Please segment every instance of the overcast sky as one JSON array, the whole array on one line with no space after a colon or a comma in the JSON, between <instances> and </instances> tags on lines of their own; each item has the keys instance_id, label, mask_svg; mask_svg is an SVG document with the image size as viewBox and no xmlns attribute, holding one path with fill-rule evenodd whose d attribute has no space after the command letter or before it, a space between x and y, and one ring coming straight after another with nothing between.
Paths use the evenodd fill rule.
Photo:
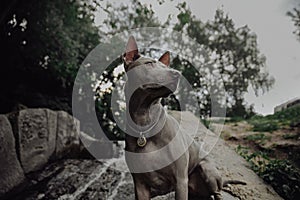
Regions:
<instances>
[{"instance_id":1,"label":"overcast sky","mask_svg":"<svg viewBox=\"0 0 300 200\"><path fill-rule=\"evenodd\" d=\"M194 15L204 21L213 19L216 8L222 8L234 21L237 27L248 25L251 30L257 34L258 38L258 43L260 51L267 57L267 68L271 75L275 78L276 82L273 88L266 94L256 97L252 89L246 95L246 99L249 104L254 104L255 109L258 113L265 114L273 113L274 107L286 101L300 96L300 43L292 33L295 29L290 17L286 16L286 12L290 10L297 5L300 5L300 0L212 0L187 0L188 5L191 9ZM163 21L167 18L168 14L173 14L175 18L178 10L174 7L181 1L177 0L172 1L168 0L162 5L158 5L157 1L149 0L141 0L141 2L148 4L152 4L154 10L157 16ZM102 12L97 12L96 17L96 23L101 24L105 16ZM122 3L129 2L125 0Z\"/></svg>"}]
</instances>

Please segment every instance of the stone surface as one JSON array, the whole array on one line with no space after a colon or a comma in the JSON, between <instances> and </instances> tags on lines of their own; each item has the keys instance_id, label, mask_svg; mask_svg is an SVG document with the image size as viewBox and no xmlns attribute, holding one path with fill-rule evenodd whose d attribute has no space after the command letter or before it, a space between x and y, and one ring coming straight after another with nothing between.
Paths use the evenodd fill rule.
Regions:
<instances>
[{"instance_id":1,"label":"stone surface","mask_svg":"<svg viewBox=\"0 0 300 200\"><path fill-rule=\"evenodd\" d=\"M102 141L98 139L94 138L83 132L80 132L80 144L81 152L87 153L91 156L89 157L93 157L97 159L106 159L116 157L120 156L119 155L119 150L117 145L110 141L108 142Z\"/></svg>"},{"instance_id":2,"label":"stone surface","mask_svg":"<svg viewBox=\"0 0 300 200\"><path fill-rule=\"evenodd\" d=\"M107 199L117 186L120 181L120 176L121 172L115 170L109 167L111 164L110 160L104 162L93 160L63 159L49 165L40 173L31 174L28 177L29 183L22 193L16 194L8 200L35 200L39 199L50 200L67 200L72 199L76 200L91 199Z\"/></svg>"},{"instance_id":3,"label":"stone surface","mask_svg":"<svg viewBox=\"0 0 300 200\"><path fill-rule=\"evenodd\" d=\"M13 125L14 133L17 139L17 150L20 157L20 161L22 166L25 173L28 173L39 169L48 162L50 156L54 153L56 140L56 128L57 118L55 112L47 109L25 109L27 110L22 110L15 114L10 117L11 122Z\"/></svg>"},{"instance_id":4,"label":"stone surface","mask_svg":"<svg viewBox=\"0 0 300 200\"><path fill-rule=\"evenodd\" d=\"M15 149L15 139L13 135L12 128L8 120L5 115L0 115L0 170L0 177L1 175L0 181L0 197L7 192L22 182L24 178L24 173L19 162L17 158L17 155Z\"/></svg>"},{"instance_id":5,"label":"stone surface","mask_svg":"<svg viewBox=\"0 0 300 200\"><path fill-rule=\"evenodd\" d=\"M71 151L76 149L79 145L80 125L79 121L67 113L63 111L58 111L57 114L57 128L56 149L56 158L60 158L67 154L73 152Z\"/></svg>"},{"instance_id":6,"label":"stone surface","mask_svg":"<svg viewBox=\"0 0 300 200\"><path fill-rule=\"evenodd\" d=\"M117 186L120 181L121 176L121 172L117 171L112 168L107 168L103 174L97 179L88 186L86 190L76 197L76 200L80 200L99 199L108 199L112 194L112 193Z\"/></svg>"}]
</instances>

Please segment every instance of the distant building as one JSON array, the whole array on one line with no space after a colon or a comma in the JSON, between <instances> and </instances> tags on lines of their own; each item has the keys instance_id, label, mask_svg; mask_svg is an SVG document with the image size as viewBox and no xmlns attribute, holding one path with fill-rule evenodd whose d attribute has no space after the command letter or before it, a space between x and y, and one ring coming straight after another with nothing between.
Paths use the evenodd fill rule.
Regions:
<instances>
[{"instance_id":1,"label":"distant building","mask_svg":"<svg viewBox=\"0 0 300 200\"><path fill-rule=\"evenodd\" d=\"M300 97L296 97L298 98L295 98L284 103L275 107L274 110L274 112L278 112L286 109L289 108L293 107L300 106Z\"/></svg>"}]
</instances>

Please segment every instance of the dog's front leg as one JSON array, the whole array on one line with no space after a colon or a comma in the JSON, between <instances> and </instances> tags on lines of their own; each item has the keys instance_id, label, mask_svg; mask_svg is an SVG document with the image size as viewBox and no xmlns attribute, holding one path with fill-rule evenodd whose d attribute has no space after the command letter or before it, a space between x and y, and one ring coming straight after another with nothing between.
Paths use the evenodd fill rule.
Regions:
<instances>
[{"instance_id":1,"label":"dog's front leg","mask_svg":"<svg viewBox=\"0 0 300 200\"><path fill-rule=\"evenodd\" d=\"M175 199L178 200L187 200L188 198L188 164L187 157L184 156L177 160L176 171L176 182L175 195Z\"/></svg>"},{"instance_id":2,"label":"dog's front leg","mask_svg":"<svg viewBox=\"0 0 300 200\"><path fill-rule=\"evenodd\" d=\"M178 177L176 181L177 181L176 186L175 195L175 199L178 200L187 200L188 198L188 177L184 177L180 178Z\"/></svg>"},{"instance_id":3,"label":"dog's front leg","mask_svg":"<svg viewBox=\"0 0 300 200\"><path fill-rule=\"evenodd\" d=\"M138 178L135 176L133 176L134 183L135 195L135 199L138 200L150 200L150 190L148 186L144 183L141 181L144 179Z\"/></svg>"}]
</instances>

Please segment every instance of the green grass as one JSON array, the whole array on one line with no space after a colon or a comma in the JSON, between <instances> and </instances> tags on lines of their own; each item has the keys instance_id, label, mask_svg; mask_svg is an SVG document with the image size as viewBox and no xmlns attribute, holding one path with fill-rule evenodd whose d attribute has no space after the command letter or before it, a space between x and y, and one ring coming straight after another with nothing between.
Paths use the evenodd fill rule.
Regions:
<instances>
[{"instance_id":1,"label":"green grass","mask_svg":"<svg viewBox=\"0 0 300 200\"><path fill-rule=\"evenodd\" d=\"M259 115L256 115L250 118L248 121L252 126L253 124L253 131L262 132L272 132L280 128L298 126L300 123L300 106L292 108L291 108L278 112L272 115L263 116Z\"/></svg>"},{"instance_id":2,"label":"green grass","mask_svg":"<svg viewBox=\"0 0 300 200\"><path fill-rule=\"evenodd\" d=\"M284 139L294 139L294 140L299 138L299 135L297 134L286 134L281 137Z\"/></svg>"},{"instance_id":3,"label":"green grass","mask_svg":"<svg viewBox=\"0 0 300 200\"><path fill-rule=\"evenodd\" d=\"M262 152L261 151L252 153L249 148L238 145L236 151L249 162L252 169L255 172L268 183L285 199L299 199L300 193L300 173L299 169L292 165L289 160L285 160L273 159L268 156L273 154L270 154L266 151ZM253 125L252 131L263 132L272 132L282 128L289 128L300 127L300 106L291 108L278 112L272 115L263 116L259 115L255 115L246 121L252 125ZM244 138L249 141L253 141L261 143L271 139L271 137L267 136L263 133L259 133L248 136ZM284 139L298 139L300 135L296 134L287 134L281 137ZM292 154L297 156L297 151Z\"/></svg>"},{"instance_id":4,"label":"green grass","mask_svg":"<svg viewBox=\"0 0 300 200\"><path fill-rule=\"evenodd\" d=\"M201 121L206 128L209 128L210 121L206 119L201 119Z\"/></svg>"},{"instance_id":5,"label":"green grass","mask_svg":"<svg viewBox=\"0 0 300 200\"><path fill-rule=\"evenodd\" d=\"M258 174L261 178L272 186L284 199L293 200L298 198L300 194L300 174L299 170L295 167L287 160L272 159L265 153L260 151L258 152L251 153L247 147L243 147L239 145L236 149L237 152L250 163L251 169Z\"/></svg>"},{"instance_id":6,"label":"green grass","mask_svg":"<svg viewBox=\"0 0 300 200\"><path fill-rule=\"evenodd\" d=\"M234 117L232 117L228 119L225 120L226 123L231 123L240 122L245 120L245 118L238 116Z\"/></svg>"},{"instance_id":7,"label":"green grass","mask_svg":"<svg viewBox=\"0 0 300 200\"><path fill-rule=\"evenodd\" d=\"M271 136L267 136L263 133L259 133L259 134L250 135L246 136L246 138L244 139L251 141L257 141L261 144L263 144L266 142L264 141L271 140Z\"/></svg>"}]
</instances>

